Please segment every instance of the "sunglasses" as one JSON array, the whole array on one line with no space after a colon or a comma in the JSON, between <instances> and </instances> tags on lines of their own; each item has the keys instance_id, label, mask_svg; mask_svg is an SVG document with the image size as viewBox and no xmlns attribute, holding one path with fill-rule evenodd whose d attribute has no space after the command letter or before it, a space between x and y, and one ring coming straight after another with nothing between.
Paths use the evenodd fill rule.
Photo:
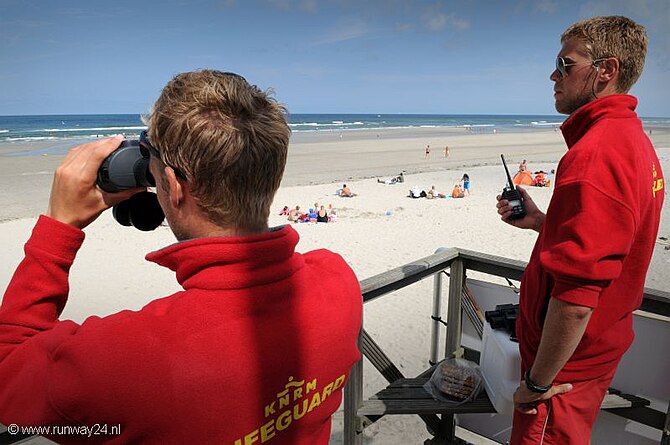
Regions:
<instances>
[{"instance_id":1,"label":"sunglasses","mask_svg":"<svg viewBox=\"0 0 670 445\"><path fill-rule=\"evenodd\" d=\"M560 73L561 78L565 77L569 74L568 72L568 68L573 66L580 65L589 65L589 64L594 66L598 63L607 59L605 58L597 59L593 61L583 62L568 62L562 57L556 57L556 70Z\"/></svg>"},{"instance_id":2,"label":"sunglasses","mask_svg":"<svg viewBox=\"0 0 670 445\"><path fill-rule=\"evenodd\" d=\"M181 179L188 182L187 176L179 169L173 166L168 164L163 161L158 150L150 143L147 129L140 132L139 141L140 152L144 158L150 158L150 156L153 156L173 169L176 175Z\"/></svg>"}]
</instances>

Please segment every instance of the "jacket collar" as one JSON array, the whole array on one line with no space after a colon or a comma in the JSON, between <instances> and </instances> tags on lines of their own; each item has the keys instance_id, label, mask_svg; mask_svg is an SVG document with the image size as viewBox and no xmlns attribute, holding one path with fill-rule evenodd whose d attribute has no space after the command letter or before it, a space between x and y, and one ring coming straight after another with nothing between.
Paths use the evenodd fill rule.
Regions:
<instances>
[{"instance_id":1,"label":"jacket collar","mask_svg":"<svg viewBox=\"0 0 670 445\"><path fill-rule=\"evenodd\" d=\"M561 126L561 130L567 145L569 149L579 141L584 135L597 121L607 118L626 118L637 117L635 111L638 101L634 96L622 94L604 96L592 101L581 107L572 114Z\"/></svg>"},{"instance_id":2,"label":"jacket collar","mask_svg":"<svg viewBox=\"0 0 670 445\"><path fill-rule=\"evenodd\" d=\"M147 255L145 259L175 271L178 282L186 289L193 288L217 290L222 289L238 289L265 284L284 279L299 270L305 264L302 256L294 251L299 239L297 232L291 226L283 226L259 235L239 237L223 237L194 239L174 244Z\"/></svg>"}]
</instances>

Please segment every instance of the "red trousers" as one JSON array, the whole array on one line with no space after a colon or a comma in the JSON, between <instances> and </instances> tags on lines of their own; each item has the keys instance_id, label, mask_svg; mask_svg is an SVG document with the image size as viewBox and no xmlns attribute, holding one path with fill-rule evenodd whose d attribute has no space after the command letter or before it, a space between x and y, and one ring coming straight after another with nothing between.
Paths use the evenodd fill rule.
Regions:
<instances>
[{"instance_id":1,"label":"red trousers","mask_svg":"<svg viewBox=\"0 0 670 445\"><path fill-rule=\"evenodd\" d=\"M589 444L590 440L592 427L598 415L602 402L616 370L615 366L610 373L598 379L575 383L571 382L560 382L573 384L573 389L566 393L558 395L537 405L537 414L531 415L514 411L513 426L510 445L568 445Z\"/></svg>"}]
</instances>

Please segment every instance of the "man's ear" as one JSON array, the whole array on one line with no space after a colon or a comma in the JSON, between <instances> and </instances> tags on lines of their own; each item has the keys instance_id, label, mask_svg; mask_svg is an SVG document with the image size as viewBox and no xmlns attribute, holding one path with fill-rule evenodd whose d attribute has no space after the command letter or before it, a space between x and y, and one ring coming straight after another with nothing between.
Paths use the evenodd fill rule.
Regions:
<instances>
[{"instance_id":1,"label":"man's ear","mask_svg":"<svg viewBox=\"0 0 670 445\"><path fill-rule=\"evenodd\" d=\"M610 82L617 79L620 74L620 64L619 60L613 57L610 57L596 64L596 68L598 73L598 77L599 81L604 82Z\"/></svg>"},{"instance_id":2,"label":"man's ear","mask_svg":"<svg viewBox=\"0 0 670 445\"><path fill-rule=\"evenodd\" d=\"M169 197L171 204L174 208L179 208L180 205L184 203L186 190L184 188L182 184L177 177L172 167L166 166L164 170L165 178L167 183L168 189Z\"/></svg>"}]
</instances>

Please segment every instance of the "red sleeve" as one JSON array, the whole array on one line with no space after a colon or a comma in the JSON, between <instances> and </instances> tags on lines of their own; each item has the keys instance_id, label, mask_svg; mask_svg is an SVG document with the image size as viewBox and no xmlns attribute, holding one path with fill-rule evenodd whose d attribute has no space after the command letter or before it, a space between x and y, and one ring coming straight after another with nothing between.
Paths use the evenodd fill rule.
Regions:
<instances>
[{"instance_id":1,"label":"red sleeve","mask_svg":"<svg viewBox=\"0 0 670 445\"><path fill-rule=\"evenodd\" d=\"M58 319L66 303L69 290L68 281L69 269L84 239L84 233L80 230L41 215L25 247L25 258L19 265L4 295L0 309L0 385L0 419L3 423L34 424L53 422L60 418L48 402L48 391L51 355L58 346L78 329L78 325L70 321L62 322Z\"/></svg>"},{"instance_id":2,"label":"red sleeve","mask_svg":"<svg viewBox=\"0 0 670 445\"><path fill-rule=\"evenodd\" d=\"M540 254L540 260L544 268L550 273L554 280L552 296L566 302L594 308L598 305L598 299L603 288L620 275L624 259L630 250L636 227L633 212L629 206L588 181L577 181L562 185L556 189L544 226L546 232Z\"/></svg>"}]
</instances>

